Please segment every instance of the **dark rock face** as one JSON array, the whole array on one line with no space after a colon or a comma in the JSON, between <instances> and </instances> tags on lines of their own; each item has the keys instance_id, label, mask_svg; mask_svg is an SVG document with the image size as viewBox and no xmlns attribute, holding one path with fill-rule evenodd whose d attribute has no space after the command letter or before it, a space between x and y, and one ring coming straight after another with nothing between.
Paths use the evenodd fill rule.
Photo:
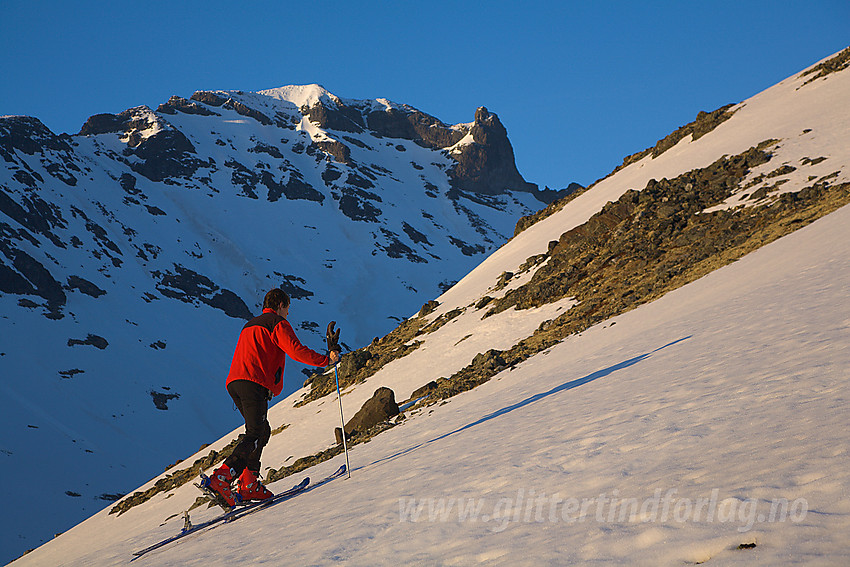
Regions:
<instances>
[{"instance_id":1,"label":"dark rock face","mask_svg":"<svg viewBox=\"0 0 850 567\"><path fill-rule=\"evenodd\" d=\"M84 345L93 346L101 350L103 350L107 348L109 344L107 340L100 336L89 333L85 339L69 339L67 344L70 346Z\"/></svg>"},{"instance_id":2,"label":"dark rock face","mask_svg":"<svg viewBox=\"0 0 850 567\"><path fill-rule=\"evenodd\" d=\"M366 122L370 130L383 137L407 139L427 148L440 149L452 146L465 136L465 132L453 129L436 118L410 107L404 107L404 111L393 108L369 112L366 116Z\"/></svg>"},{"instance_id":3,"label":"dark rock face","mask_svg":"<svg viewBox=\"0 0 850 567\"><path fill-rule=\"evenodd\" d=\"M54 278L47 268L25 251L12 249L3 251L6 258L11 260L11 267L0 262L0 291L8 293L37 295L43 298L52 309L57 309L66 304L66 295L61 286Z\"/></svg>"},{"instance_id":4,"label":"dark rock face","mask_svg":"<svg viewBox=\"0 0 850 567\"><path fill-rule=\"evenodd\" d=\"M223 108L234 110L240 115L252 118L264 125L271 125L273 122L268 116L256 110L251 108L240 102L229 99L223 104Z\"/></svg>"},{"instance_id":5,"label":"dark rock face","mask_svg":"<svg viewBox=\"0 0 850 567\"><path fill-rule=\"evenodd\" d=\"M415 390L410 396L409 400L413 401L425 397L433 391L437 389L438 385L436 381L432 381Z\"/></svg>"},{"instance_id":6,"label":"dark rock face","mask_svg":"<svg viewBox=\"0 0 850 567\"><path fill-rule=\"evenodd\" d=\"M178 111L186 114L190 114L208 116L218 116L219 114L210 110L204 106L197 103L178 96L172 96L167 102L162 104L157 108L157 112L169 114L176 114Z\"/></svg>"},{"instance_id":7,"label":"dark rock face","mask_svg":"<svg viewBox=\"0 0 850 567\"><path fill-rule=\"evenodd\" d=\"M328 129L347 132L358 133L362 132L365 126L362 114L356 108L348 107L337 101L334 107L318 102L308 109L306 109L306 114L312 122L323 128Z\"/></svg>"},{"instance_id":8,"label":"dark rock face","mask_svg":"<svg viewBox=\"0 0 850 567\"><path fill-rule=\"evenodd\" d=\"M375 391L373 397L366 401L359 411L353 416L345 426L346 435L351 436L364 433L376 425L389 419L399 414L399 409L395 399L394 393L390 388L382 387Z\"/></svg>"},{"instance_id":9,"label":"dark rock face","mask_svg":"<svg viewBox=\"0 0 850 567\"><path fill-rule=\"evenodd\" d=\"M279 200L282 196L290 200L296 200L300 199L322 203L326 196L304 181L300 173L296 170L290 170L289 180L284 184L277 182L269 171L264 171L260 177L260 181L268 190L268 201L273 202Z\"/></svg>"},{"instance_id":10,"label":"dark rock face","mask_svg":"<svg viewBox=\"0 0 850 567\"><path fill-rule=\"evenodd\" d=\"M133 170L153 181L160 181L173 177L190 177L202 165L201 161L190 156L195 153L195 148L187 138L180 132L176 130L166 130L153 135L140 143L133 153L145 162L138 164L131 164Z\"/></svg>"},{"instance_id":11,"label":"dark rock face","mask_svg":"<svg viewBox=\"0 0 850 567\"><path fill-rule=\"evenodd\" d=\"M338 141L321 141L319 142L315 142L315 145L325 152L333 156L339 162L345 164L351 164L350 153L350 148L344 144Z\"/></svg>"},{"instance_id":12,"label":"dark rock face","mask_svg":"<svg viewBox=\"0 0 850 567\"><path fill-rule=\"evenodd\" d=\"M41 153L46 149L63 152L70 152L72 149L65 139L57 136L51 131L37 118L24 116L12 116L0 118L0 155L8 162L15 162L11 151L15 149L25 154L30 155Z\"/></svg>"},{"instance_id":13,"label":"dark rock face","mask_svg":"<svg viewBox=\"0 0 850 567\"><path fill-rule=\"evenodd\" d=\"M222 96L212 92L206 91L196 91L190 98L189 100L201 102L205 104L217 107L224 105L228 98Z\"/></svg>"},{"instance_id":14,"label":"dark rock face","mask_svg":"<svg viewBox=\"0 0 850 567\"><path fill-rule=\"evenodd\" d=\"M56 228L63 228L67 225L58 207L46 202L35 192L23 195L16 201L13 194L7 193L5 186L0 186L0 212L19 224L32 234L42 235L50 240L55 245L63 249L66 245L55 233ZM0 251L5 250L0 246Z\"/></svg>"},{"instance_id":15,"label":"dark rock face","mask_svg":"<svg viewBox=\"0 0 850 567\"><path fill-rule=\"evenodd\" d=\"M536 192L537 186L525 181L516 169L514 153L505 129L496 115L491 113L483 106L476 111L475 121L470 131L475 143L463 146L459 152L451 154L458 162L451 172L454 186L460 190L487 195L494 195L509 190Z\"/></svg>"},{"instance_id":16,"label":"dark rock face","mask_svg":"<svg viewBox=\"0 0 850 567\"><path fill-rule=\"evenodd\" d=\"M160 280L157 289L162 295L188 303L200 302L221 310L228 316L241 319L250 319L252 315L250 310L241 298L230 290L222 289L208 278L180 265L174 265L174 271L163 274L157 271L151 274Z\"/></svg>"},{"instance_id":17,"label":"dark rock face","mask_svg":"<svg viewBox=\"0 0 850 567\"><path fill-rule=\"evenodd\" d=\"M161 181L174 177L189 177L204 163L195 156L195 148L185 135L162 118L154 114L146 107L142 106L127 110L117 115L109 114L100 114L90 117L83 126L79 134L86 136L119 133L126 136L127 147L124 151L125 157L136 156L141 162L133 161L128 164L133 170L153 181ZM152 134L146 137L143 132L154 130Z\"/></svg>"},{"instance_id":18,"label":"dark rock face","mask_svg":"<svg viewBox=\"0 0 850 567\"><path fill-rule=\"evenodd\" d=\"M833 57L821 63L801 74L801 77L812 75L804 84L804 86L818 79L826 77L833 73L838 72L850 66L850 46Z\"/></svg>"}]
</instances>

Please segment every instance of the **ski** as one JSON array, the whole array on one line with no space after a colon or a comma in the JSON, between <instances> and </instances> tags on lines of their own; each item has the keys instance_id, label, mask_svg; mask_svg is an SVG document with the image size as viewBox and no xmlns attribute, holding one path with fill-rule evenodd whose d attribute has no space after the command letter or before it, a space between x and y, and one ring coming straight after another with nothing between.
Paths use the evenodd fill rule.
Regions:
<instances>
[{"instance_id":1,"label":"ski","mask_svg":"<svg viewBox=\"0 0 850 567\"><path fill-rule=\"evenodd\" d=\"M270 507L287 498L282 495L277 495L267 500L256 502L256 505L252 505L236 509L229 517L225 519L225 523L231 522L257 511ZM306 487L298 491L298 493L311 491L316 488L334 479L341 477L346 473L347 469L346 465L342 465L333 473L317 482L313 483Z\"/></svg>"},{"instance_id":2,"label":"ski","mask_svg":"<svg viewBox=\"0 0 850 567\"><path fill-rule=\"evenodd\" d=\"M315 483L310 483L309 477L305 478L302 482L285 491L278 494L268 500L251 502L230 507L225 513L211 519L198 524L191 524L188 517L188 513L184 513L184 525L181 532L134 553L133 561L151 551L155 550L194 533L228 523L259 510L267 508L284 501L300 493L311 490L345 474L347 469L346 465L342 465L333 473ZM202 489L201 485L195 485Z\"/></svg>"},{"instance_id":3,"label":"ski","mask_svg":"<svg viewBox=\"0 0 850 567\"><path fill-rule=\"evenodd\" d=\"M267 505L274 501L280 502L291 497L300 492L304 491L309 485L310 480L307 476L302 482L266 501L254 501L232 507L228 507L224 513L209 520L196 524L191 523L188 516L188 512L184 512L184 525L179 533L133 553L134 557L132 561L151 551L158 549L177 540L210 527L216 524L233 520L237 516L254 508ZM202 491L207 492L200 485L196 484Z\"/></svg>"}]
</instances>

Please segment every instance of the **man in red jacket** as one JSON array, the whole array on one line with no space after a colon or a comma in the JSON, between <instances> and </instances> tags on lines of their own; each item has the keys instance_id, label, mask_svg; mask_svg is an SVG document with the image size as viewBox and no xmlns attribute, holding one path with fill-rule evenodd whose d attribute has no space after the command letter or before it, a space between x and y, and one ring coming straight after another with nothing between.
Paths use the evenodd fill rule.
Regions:
<instances>
[{"instance_id":1,"label":"man in red jacket","mask_svg":"<svg viewBox=\"0 0 850 567\"><path fill-rule=\"evenodd\" d=\"M245 435L221 467L215 470L208 482L208 487L220 495L227 504L233 506L236 500L232 486L233 480L238 478L237 487L238 498L242 501L268 499L274 495L258 480L261 452L271 436L271 428L267 419L268 401L283 390L283 375L286 355L299 362L321 367L337 363L340 352L333 349L328 356L319 354L300 343L287 319L291 299L283 290L275 288L265 295L262 314L250 320L241 331L226 382L227 389L245 420Z\"/></svg>"}]
</instances>

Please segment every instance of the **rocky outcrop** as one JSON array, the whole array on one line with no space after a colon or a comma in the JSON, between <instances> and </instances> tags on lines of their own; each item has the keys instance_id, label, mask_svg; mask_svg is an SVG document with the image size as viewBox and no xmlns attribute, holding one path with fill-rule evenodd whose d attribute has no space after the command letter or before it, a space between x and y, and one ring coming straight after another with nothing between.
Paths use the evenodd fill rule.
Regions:
<instances>
[{"instance_id":1,"label":"rocky outcrop","mask_svg":"<svg viewBox=\"0 0 850 567\"><path fill-rule=\"evenodd\" d=\"M157 112L168 114L175 114L180 111L185 114L189 114L207 116L218 116L219 114L209 109L205 106L178 96L172 96L167 102L162 104L157 108Z\"/></svg>"},{"instance_id":2,"label":"rocky outcrop","mask_svg":"<svg viewBox=\"0 0 850 567\"><path fill-rule=\"evenodd\" d=\"M78 135L91 136L115 133L121 134L127 146L123 153L125 157L135 156L139 160L131 160L127 163L134 171L153 181L162 181L170 178L191 176L204 162L197 158L194 147L187 137L164 119L153 113L147 106L140 106L125 111L117 115L105 113L89 117Z\"/></svg>"},{"instance_id":3,"label":"rocky outcrop","mask_svg":"<svg viewBox=\"0 0 850 567\"><path fill-rule=\"evenodd\" d=\"M394 392L390 389L386 387L381 387L376 390L371 398L365 402L358 412L346 423L344 428L346 436L353 437L366 433L375 426L392 418L399 414L399 408L395 400Z\"/></svg>"},{"instance_id":4,"label":"rocky outcrop","mask_svg":"<svg viewBox=\"0 0 850 567\"><path fill-rule=\"evenodd\" d=\"M72 149L65 136L57 136L37 118L25 116L6 116L0 118L0 154L6 162L15 163L13 149L28 155L32 155L49 150L61 152L70 152Z\"/></svg>"},{"instance_id":5,"label":"rocky outcrop","mask_svg":"<svg viewBox=\"0 0 850 567\"><path fill-rule=\"evenodd\" d=\"M491 113L483 106L476 111L474 122L469 132L473 142L452 149L450 155L458 162L451 171L453 186L460 190L488 195L498 194L509 190L533 192L537 191L537 186L524 180L516 168L514 152L508 139L506 130L495 114Z\"/></svg>"},{"instance_id":6,"label":"rocky outcrop","mask_svg":"<svg viewBox=\"0 0 850 567\"><path fill-rule=\"evenodd\" d=\"M222 289L208 278L188 268L175 264L173 272L162 273L158 271L151 273L159 282L156 287L163 296L179 300L183 302L196 304L200 302L221 310L228 316L240 319L251 319L252 313L240 297L230 290Z\"/></svg>"},{"instance_id":7,"label":"rocky outcrop","mask_svg":"<svg viewBox=\"0 0 850 567\"><path fill-rule=\"evenodd\" d=\"M101 350L103 350L107 348L109 344L105 338L94 334L89 333L85 339L76 339L72 338L68 340L68 346L75 346L82 345L93 346Z\"/></svg>"},{"instance_id":8,"label":"rocky outcrop","mask_svg":"<svg viewBox=\"0 0 850 567\"><path fill-rule=\"evenodd\" d=\"M318 102L311 107L302 110L308 117L313 122L322 128L346 132L359 133L363 131L365 126L363 115L358 109L347 106L338 101L331 105Z\"/></svg>"},{"instance_id":9,"label":"rocky outcrop","mask_svg":"<svg viewBox=\"0 0 850 567\"><path fill-rule=\"evenodd\" d=\"M840 71L850 66L850 46L833 57L809 69L801 74L800 77L804 77L812 75L804 84L804 86L816 80Z\"/></svg>"},{"instance_id":10,"label":"rocky outcrop","mask_svg":"<svg viewBox=\"0 0 850 567\"><path fill-rule=\"evenodd\" d=\"M382 137L406 139L431 149L440 149L448 147L460 141L466 133L460 129L454 129L435 118L411 107L403 107L403 109L389 108L385 110L376 110L369 112L366 116L366 122L370 130Z\"/></svg>"},{"instance_id":11,"label":"rocky outcrop","mask_svg":"<svg viewBox=\"0 0 850 567\"><path fill-rule=\"evenodd\" d=\"M408 106L381 109L347 106L339 101L320 101L305 110L311 121L324 128L348 132L360 132L366 127L378 136L410 140L424 147L432 149L450 149L449 155L458 163L451 169L452 183L456 190L485 195L497 195L509 190L531 192L542 201L548 203L559 195L550 191L539 192L536 185L525 181L516 168L514 152L507 136L507 132L496 114L490 113L484 106L477 109L473 125L449 126L434 117ZM340 148L320 146L343 163L348 163L348 152ZM471 138L472 143L457 145L466 137ZM318 144L334 144L330 142L322 142Z\"/></svg>"}]
</instances>

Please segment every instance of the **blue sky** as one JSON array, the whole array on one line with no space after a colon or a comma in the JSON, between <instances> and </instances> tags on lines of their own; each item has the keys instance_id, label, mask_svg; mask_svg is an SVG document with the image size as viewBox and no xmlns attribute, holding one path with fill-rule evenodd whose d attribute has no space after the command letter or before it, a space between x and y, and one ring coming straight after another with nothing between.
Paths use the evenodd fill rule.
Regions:
<instances>
[{"instance_id":1,"label":"blue sky","mask_svg":"<svg viewBox=\"0 0 850 567\"><path fill-rule=\"evenodd\" d=\"M338 96L352 98L386 98L416 107L448 123L469 122L480 105L500 115L514 146L519 170L528 181L559 189L574 180L585 185L609 173L625 156L645 148L704 111L747 98L850 44L850 4L847 0L775 1L541 2L392 1L300 2L250 0L246 2L0 0L0 113L36 116L55 132L76 133L89 115L145 104L154 108L172 95L189 96L196 90L237 89L250 91L292 84L319 83Z\"/></svg>"}]
</instances>

